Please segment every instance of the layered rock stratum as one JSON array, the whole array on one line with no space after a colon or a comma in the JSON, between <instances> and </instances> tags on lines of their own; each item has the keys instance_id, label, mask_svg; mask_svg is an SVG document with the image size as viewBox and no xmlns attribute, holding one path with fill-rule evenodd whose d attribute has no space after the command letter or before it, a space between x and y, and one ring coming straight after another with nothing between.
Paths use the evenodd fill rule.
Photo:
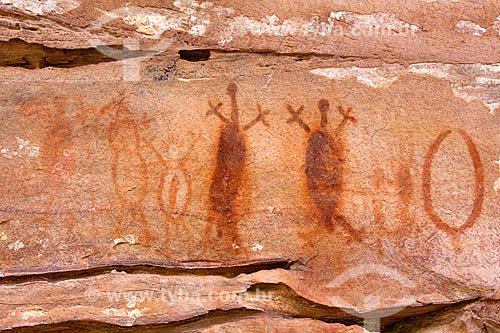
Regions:
<instances>
[{"instance_id":1,"label":"layered rock stratum","mask_svg":"<svg viewBox=\"0 0 500 333\"><path fill-rule=\"evenodd\" d=\"M245 4L237 1L152 1L0 0L0 125L0 313L0 330L8 332L161 332L500 332L500 233L500 5L494 1L260 1Z\"/></svg>"}]
</instances>

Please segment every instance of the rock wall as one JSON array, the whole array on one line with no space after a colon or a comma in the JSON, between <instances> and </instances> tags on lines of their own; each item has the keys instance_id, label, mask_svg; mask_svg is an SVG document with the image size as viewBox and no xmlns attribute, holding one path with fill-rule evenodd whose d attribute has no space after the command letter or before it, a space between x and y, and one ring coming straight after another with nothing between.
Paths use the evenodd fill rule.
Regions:
<instances>
[{"instance_id":1,"label":"rock wall","mask_svg":"<svg viewBox=\"0 0 500 333\"><path fill-rule=\"evenodd\" d=\"M351 1L201 2L186 0L161 2L0 0L0 92L0 179L0 330L10 332L162 332L500 332L500 146L500 5L493 1Z\"/></svg>"}]
</instances>

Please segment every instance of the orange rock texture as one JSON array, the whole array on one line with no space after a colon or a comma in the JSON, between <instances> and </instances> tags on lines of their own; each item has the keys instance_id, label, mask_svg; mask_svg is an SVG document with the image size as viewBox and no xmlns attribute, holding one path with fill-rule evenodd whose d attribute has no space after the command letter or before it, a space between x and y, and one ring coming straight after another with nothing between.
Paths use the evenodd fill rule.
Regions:
<instances>
[{"instance_id":1,"label":"orange rock texture","mask_svg":"<svg viewBox=\"0 0 500 333\"><path fill-rule=\"evenodd\" d=\"M399 1L259 1L253 3L181 0L161 2L0 0L0 111L0 298L0 330L10 332L161 332L500 332L500 56L500 3L421 0L403 4Z\"/></svg>"}]
</instances>

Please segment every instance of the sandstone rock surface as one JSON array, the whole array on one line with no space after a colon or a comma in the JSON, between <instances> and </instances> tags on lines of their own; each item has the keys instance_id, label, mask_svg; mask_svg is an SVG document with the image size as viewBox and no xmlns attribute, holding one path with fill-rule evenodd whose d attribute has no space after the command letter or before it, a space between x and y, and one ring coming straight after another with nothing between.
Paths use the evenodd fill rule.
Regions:
<instances>
[{"instance_id":1,"label":"sandstone rock surface","mask_svg":"<svg viewBox=\"0 0 500 333\"><path fill-rule=\"evenodd\" d=\"M119 2L1 0L0 5L0 74L3 79L0 89L0 179L0 330L19 332L64 330L68 331L289 332L498 332L500 325L498 287L500 283L500 88L500 7L493 2L419 1L404 6L399 2L328 1L255 3L182 1L125 3Z\"/></svg>"}]
</instances>

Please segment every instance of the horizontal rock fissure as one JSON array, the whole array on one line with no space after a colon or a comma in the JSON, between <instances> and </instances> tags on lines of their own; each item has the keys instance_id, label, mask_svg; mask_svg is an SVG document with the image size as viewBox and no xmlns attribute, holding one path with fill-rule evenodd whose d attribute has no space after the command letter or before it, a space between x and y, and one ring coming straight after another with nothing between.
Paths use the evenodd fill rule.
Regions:
<instances>
[{"instance_id":1,"label":"horizontal rock fissure","mask_svg":"<svg viewBox=\"0 0 500 333\"><path fill-rule=\"evenodd\" d=\"M212 325L228 323L244 319L263 316L264 312L255 310L243 309L236 309L232 310L218 310L210 311L206 314L180 321L163 324L147 325L138 325L129 327L125 327L111 324L96 322L75 321L55 324L46 324L27 327L20 327L1 331L10 333L67 332L83 333L85 332L96 333L100 332L117 333L152 333L169 332L178 333L197 332L198 329L210 327Z\"/></svg>"},{"instance_id":2,"label":"horizontal rock fissure","mask_svg":"<svg viewBox=\"0 0 500 333\"><path fill-rule=\"evenodd\" d=\"M9 284L16 284L39 281L55 282L74 279L87 278L113 272L123 272L129 274L143 274L175 276L191 275L200 276L221 276L229 278L235 277L241 274L250 274L264 270L283 269L288 270L296 261L268 261L266 262L258 262L249 264L235 265L212 264L208 267L204 267L200 264L195 263L172 265L168 267L161 267L156 265L136 264L124 265L126 264L104 266L79 270L70 270L46 272L18 275L7 276L0 278L0 285Z\"/></svg>"},{"instance_id":3,"label":"horizontal rock fissure","mask_svg":"<svg viewBox=\"0 0 500 333\"><path fill-rule=\"evenodd\" d=\"M355 316L340 308L330 307L313 302L299 296L287 286L283 284L258 283L251 286L245 293L250 294L257 292L263 293L274 292L273 301L285 305L285 311L272 309L272 306L265 309L256 309L240 308L229 310L212 310L202 315L179 321L162 324L123 326L107 323L88 321L70 321L58 323L13 328L3 331L14 333L49 332L137 332L196 332L200 329L207 328L215 325L236 322L240 320L259 317L297 319L311 319L331 324L341 324L346 326L355 325L363 325L363 318ZM396 314L381 319L381 332L409 332L406 330L400 328L409 329L403 324L417 321L421 318L436 317L446 312L457 311L479 300L479 298L459 302L452 304L431 304L416 308L407 308ZM361 316L367 318L377 318L381 316L375 310L372 314L366 313Z\"/></svg>"},{"instance_id":4,"label":"horizontal rock fissure","mask_svg":"<svg viewBox=\"0 0 500 333\"><path fill-rule=\"evenodd\" d=\"M157 54L154 51L130 50L122 46L112 46L102 45L91 48L69 49L62 49L47 47L41 44L32 43L28 43L21 39L17 38L5 42L0 40L0 67L20 67L28 69L38 69L47 67L64 68L70 68L133 58Z\"/></svg>"},{"instance_id":5,"label":"horizontal rock fissure","mask_svg":"<svg viewBox=\"0 0 500 333\"><path fill-rule=\"evenodd\" d=\"M204 61L209 60L212 54L218 54L222 55L229 54L255 54L264 56L269 55L280 57L287 57L296 58L297 61L308 60L312 58L325 59L330 59L342 61L349 61L357 59L369 59L369 57L358 57L354 56L350 57L340 56L318 53L284 53L273 50L257 49L239 49L235 50L219 49L182 49L177 51L176 49L166 50L151 48L144 50L129 50L126 46L120 45L101 45L89 48L67 49L47 47L42 44L33 43L29 43L19 38L15 38L8 41L0 41L0 67L19 67L27 69L37 69L49 67L60 68L71 68L78 67L106 62L110 62L141 57L148 56L154 56L161 53L170 54L177 52L180 59L192 62Z\"/></svg>"},{"instance_id":6,"label":"horizontal rock fissure","mask_svg":"<svg viewBox=\"0 0 500 333\"><path fill-rule=\"evenodd\" d=\"M39 69L48 67L59 68L71 68L143 57L153 57L163 54L169 56L176 56L181 60L192 62L207 61L215 59L220 60L226 57L254 55L293 59L298 62L311 60L322 61L332 61L332 63L322 65L326 67L336 64L370 61L371 60L386 64L400 64L406 67L420 62L400 62L380 59L376 57L351 55L337 55L318 52L281 52L277 50L256 48L252 49L243 48L231 49L218 48L196 49L179 49L173 46L166 49L157 49L153 47L145 49L129 50L125 45L100 45L95 47L74 49L68 48L54 48L35 43L29 43L19 38L15 38L8 41L0 41L0 67L18 67L28 69ZM474 61L468 62L461 61L459 62L448 62L447 64L465 65L478 63ZM2 207L1 211L12 211L11 207ZM484 65L490 62L483 62Z\"/></svg>"},{"instance_id":7,"label":"horizontal rock fissure","mask_svg":"<svg viewBox=\"0 0 500 333\"><path fill-rule=\"evenodd\" d=\"M0 67L19 67L27 69L37 69L49 67L60 68L71 68L78 67L106 62L110 62L141 57L152 57L161 53L166 54L177 54L180 59L192 62L211 60L214 55L221 57L233 54L270 56L295 58L296 61L302 61L314 58L321 60L332 60L340 63L367 60L378 60L384 63L399 63L395 61L383 61L374 57L354 55L350 56L311 52L307 53L284 52L268 49L226 49L222 48L198 49L179 49L173 46L166 49L157 49L153 48L132 50L123 45L103 45L87 48L54 48L35 43L29 43L19 38L15 38L8 41L0 41ZM476 62L451 62L455 64L471 64ZM406 67L412 63L400 63Z\"/></svg>"},{"instance_id":8,"label":"horizontal rock fissure","mask_svg":"<svg viewBox=\"0 0 500 333\"><path fill-rule=\"evenodd\" d=\"M255 292L273 294L274 300L281 304L287 304L289 309L294 309L287 312L280 312L280 314L294 318L308 318L329 323L340 323L347 326L352 325L363 325L364 319L373 318L379 318L382 332L392 332L392 329L398 324L410 320L409 318L419 318L423 316L431 316L436 313L439 314L450 309L460 309L481 299L480 297L451 303L437 303L427 304L417 307L409 307L403 308L399 311L390 308L373 310L368 312L358 313L353 309L345 309L338 307L328 306L311 301L295 293L291 288L284 284L277 284L262 283L253 285L245 292L251 294ZM386 315L383 313L391 313Z\"/></svg>"}]
</instances>

